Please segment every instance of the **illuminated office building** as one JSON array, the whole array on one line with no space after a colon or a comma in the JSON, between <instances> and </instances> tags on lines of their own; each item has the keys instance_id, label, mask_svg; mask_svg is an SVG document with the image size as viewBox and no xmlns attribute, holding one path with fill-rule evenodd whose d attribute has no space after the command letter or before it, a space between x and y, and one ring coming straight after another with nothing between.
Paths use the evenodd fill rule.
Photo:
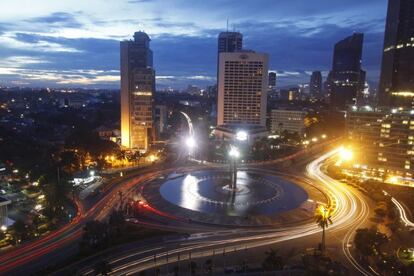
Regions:
<instances>
[{"instance_id":1,"label":"illuminated office building","mask_svg":"<svg viewBox=\"0 0 414 276\"><path fill-rule=\"evenodd\" d=\"M242 129L255 135L259 136L266 133L266 114L268 81L268 55L263 53L257 53L253 51L242 51L231 53L221 53L219 59L218 104L218 117L217 121L216 136L221 137L225 136L229 137L236 133L237 129Z\"/></svg>"},{"instance_id":2,"label":"illuminated office building","mask_svg":"<svg viewBox=\"0 0 414 276\"><path fill-rule=\"evenodd\" d=\"M144 152L148 150L153 122L152 106L153 100L153 94L155 90L155 72L153 69L153 61L152 52L149 46L150 39L146 33L137 31L134 35L134 40L126 41L121 41L121 136L121 142L123 147L133 150L138 150Z\"/></svg>"},{"instance_id":3,"label":"illuminated office building","mask_svg":"<svg viewBox=\"0 0 414 276\"><path fill-rule=\"evenodd\" d=\"M410 0L390 0L388 3L388 10L386 22L383 53L379 92L379 100L381 105L391 107L405 106L410 107L414 107L414 1Z\"/></svg>"},{"instance_id":4,"label":"illuminated office building","mask_svg":"<svg viewBox=\"0 0 414 276\"><path fill-rule=\"evenodd\" d=\"M401 108L390 109L386 108L372 108L368 106L358 107L355 106L347 112L347 128L348 138L355 149L356 153L356 158L361 164L366 165L378 175L386 177L390 175L399 175L405 177L412 177L414 170L414 111L412 110Z\"/></svg>"},{"instance_id":5,"label":"illuminated office building","mask_svg":"<svg viewBox=\"0 0 414 276\"><path fill-rule=\"evenodd\" d=\"M320 71L314 71L311 76L309 86L311 96L314 97L318 98L321 96L322 92L322 75Z\"/></svg>"},{"instance_id":6,"label":"illuminated office building","mask_svg":"<svg viewBox=\"0 0 414 276\"><path fill-rule=\"evenodd\" d=\"M334 50L332 70L330 72L328 77L330 94L330 101L332 106L341 109L345 109L346 105L355 104L358 96L363 90L365 82L365 72L361 70L362 49L363 43L363 33L356 33L344 39L335 44Z\"/></svg>"}]
</instances>

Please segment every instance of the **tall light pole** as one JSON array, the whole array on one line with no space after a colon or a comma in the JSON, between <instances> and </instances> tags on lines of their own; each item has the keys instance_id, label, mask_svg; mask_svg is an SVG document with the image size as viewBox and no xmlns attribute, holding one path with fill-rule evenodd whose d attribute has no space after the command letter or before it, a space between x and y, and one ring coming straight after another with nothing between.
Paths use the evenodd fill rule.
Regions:
<instances>
[{"instance_id":1,"label":"tall light pole","mask_svg":"<svg viewBox=\"0 0 414 276\"><path fill-rule=\"evenodd\" d=\"M195 140L193 136L191 136L187 138L185 142L186 142L186 145L188 149L188 154L191 159L193 152L193 151L196 146L196 144Z\"/></svg>"},{"instance_id":2,"label":"tall light pole","mask_svg":"<svg viewBox=\"0 0 414 276\"><path fill-rule=\"evenodd\" d=\"M237 188L237 184L236 186L237 180L237 161L240 157L240 152L238 148L232 145L230 147L229 154L228 152L230 159L231 182L230 189L232 189L234 192Z\"/></svg>"}]
</instances>

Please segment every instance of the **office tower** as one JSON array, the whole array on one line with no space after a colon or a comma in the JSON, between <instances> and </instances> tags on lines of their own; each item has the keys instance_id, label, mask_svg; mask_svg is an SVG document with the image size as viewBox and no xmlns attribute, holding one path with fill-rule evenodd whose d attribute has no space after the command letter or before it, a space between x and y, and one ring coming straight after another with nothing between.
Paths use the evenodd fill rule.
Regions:
<instances>
[{"instance_id":1,"label":"office tower","mask_svg":"<svg viewBox=\"0 0 414 276\"><path fill-rule=\"evenodd\" d=\"M160 134L163 134L166 128L167 124L167 106L165 105L156 105L154 109L154 123L156 124L157 136L159 137Z\"/></svg>"},{"instance_id":2,"label":"office tower","mask_svg":"<svg viewBox=\"0 0 414 276\"><path fill-rule=\"evenodd\" d=\"M153 121L152 110L152 100L155 89L155 72L152 67L153 63L152 51L149 47L150 39L146 33L137 31L134 35L134 40L120 42L121 54L121 145L127 149L138 150L143 152L147 151L150 140L150 135Z\"/></svg>"},{"instance_id":3,"label":"office tower","mask_svg":"<svg viewBox=\"0 0 414 276\"><path fill-rule=\"evenodd\" d=\"M222 32L219 34L218 41L218 55L223 52L234 52L242 50L243 35L241 33L237 32L230 32L226 31L228 32Z\"/></svg>"},{"instance_id":4,"label":"office tower","mask_svg":"<svg viewBox=\"0 0 414 276\"><path fill-rule=\"evenodd\" d=\"M387 106L414 106L414 1L410 0L390 0L388 3L388 10L385 29L384 47L383 52L379 92L379 97L380 105Z\"/></svg>"},{"instance_id":5,"label":"office tower","mask_svg":"<svg viewBox=\"0 0 414 276\"><path fill-rule=\"evenodd\" d=\"M266 93L268 85L268 55L251 51L244 51L232 53L221 53L219 67L218 106L218 125L261 126L266 127L266 111L267 97Z\"/></svg>"},{"instance_id":6,"label":"office tower","mask_svg":"<svg viewBox=\"0 0 414 276\"><path fill-rule=\"evenodd\" d=\"M310 95L313 97L317 97L318 98L321 96L322 92L322 75L320 71L313 71L311 75L309 87L310 91Z\"/></svg>"},{"instance_id":7,"label":"office tower","mask_svg":"<svg viewBox=\"0 0 414 276\"><path fill-rule=\"evenodd\" d=\"M276 72L269 72L268 79L268 86L270 89L274 89L276 86Z\"/></svg>"},{"instance_id":8,"label":"office tower","mask_svg":"<svg viewBox=\"0 0 414 276\"><path fill-rule=\"evenodd\" d=\"M361 72L361 64L363 40L363 33L356 33L344 39L335 44L333 59L333 66L328 78L330 83L329 85L331 101L331 106L343 109L348 104L356 104L356 99L362 88L365 81L365 74Z\"/></svg>"},{"instance_id":9,"label":"office tower","mask_svg":"<svg viewBox=\"0 0 414 276\"><path fill-rule=\"evenodd\" d=\"M305 132L305 118L308 112L301 110L292 110L276 109L272 109L271 112L271 116L270 121L271 131L274 133L281 133L285 131L292 133L297 133L302 137Z\"/></svg>"}]
</instances>

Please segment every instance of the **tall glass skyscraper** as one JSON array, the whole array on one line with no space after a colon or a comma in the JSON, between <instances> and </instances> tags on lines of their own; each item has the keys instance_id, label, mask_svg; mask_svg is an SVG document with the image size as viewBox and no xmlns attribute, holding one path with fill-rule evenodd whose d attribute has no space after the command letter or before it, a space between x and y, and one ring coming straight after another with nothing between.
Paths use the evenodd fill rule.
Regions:
<instances>
[{"instance_id":1,"label":"tall glass skyscraper","mask_svg":"<svg viewBox=\"0 0 414 276\"><path fill-rule=\"evenodd\" d=\"M335 44L334 50L332 70L331 71L328 78L330 90L331 105L339 108L343 108L348 104L355 104L358 94L362 92L365 81L365 72L361 72L361 65L363 41L364 34L360 33L356 33L344 39Z\"/></svg>"},{"instance_id":2,"label":"tall glass skyscraper","mask_svg":"<svg viewBox=\"0 0 414 276\"><path fill-rule=\"evenodd\" d=\"M152 104L152 100L155 89L155 72L153 69L153 57L151 49L149 47L150 38L145 32L136 32L134 35L134 40L120 42L121 54L121 138L122 146L128 149L146 151L148 148L150 137L150 132L153 123Z\"/></svg>"},{"instance_id":3,"label":"tall glass skyscraper","mask_svg":"<svg viewBox=\"0 0 414 276\"><path fill-rule=\"evenodd\" d=\"M379 93L380 104L384 106L414 106L414 1L410 0L389 0L387 17L385 29L384 48L383 53Z\"/></svg>"}]
</instances>

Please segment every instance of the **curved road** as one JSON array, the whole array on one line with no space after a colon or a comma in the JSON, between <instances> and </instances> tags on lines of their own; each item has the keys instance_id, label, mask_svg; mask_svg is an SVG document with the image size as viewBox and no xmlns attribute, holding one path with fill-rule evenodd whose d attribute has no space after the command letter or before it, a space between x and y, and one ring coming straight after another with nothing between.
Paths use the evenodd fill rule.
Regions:
<instances>
[{"instance_id":1,"label":"curved road","mask_svg":"<svg viewBox=\"0 0 414 276\"><path fill-rule=\"evenodd\" d=\"M274 229L249 229L243 228L232 230L222 230L192 235L188 238L180 238L175 240L138 248L132 248L124 252L114 253L112 257L108 260L113 268L111 275L128 275L170 263L220 254L227 254L231 252L266 246L285 241L306 237L317 233L321 231L314 222L308 222L304 224ZM369 207L360 193L346 185L327 176L323 171L324 164L328 162L337 154L337 150L333 150L311 162L306 169L306 176L301 177L303 181L311 181L313 185L316 185L328 195L330 203L334 209L332 220L334 224L328 229L328 233L337 233L341 238L341 245L343 254L349 262L356 274L371 275L370 271L359 265L351 253L350 247L355 230L361 226L367 219L369 215ZM80 271L84 275L92 275L93 271L90 266Z\"/></svg>"}]
</instances>

